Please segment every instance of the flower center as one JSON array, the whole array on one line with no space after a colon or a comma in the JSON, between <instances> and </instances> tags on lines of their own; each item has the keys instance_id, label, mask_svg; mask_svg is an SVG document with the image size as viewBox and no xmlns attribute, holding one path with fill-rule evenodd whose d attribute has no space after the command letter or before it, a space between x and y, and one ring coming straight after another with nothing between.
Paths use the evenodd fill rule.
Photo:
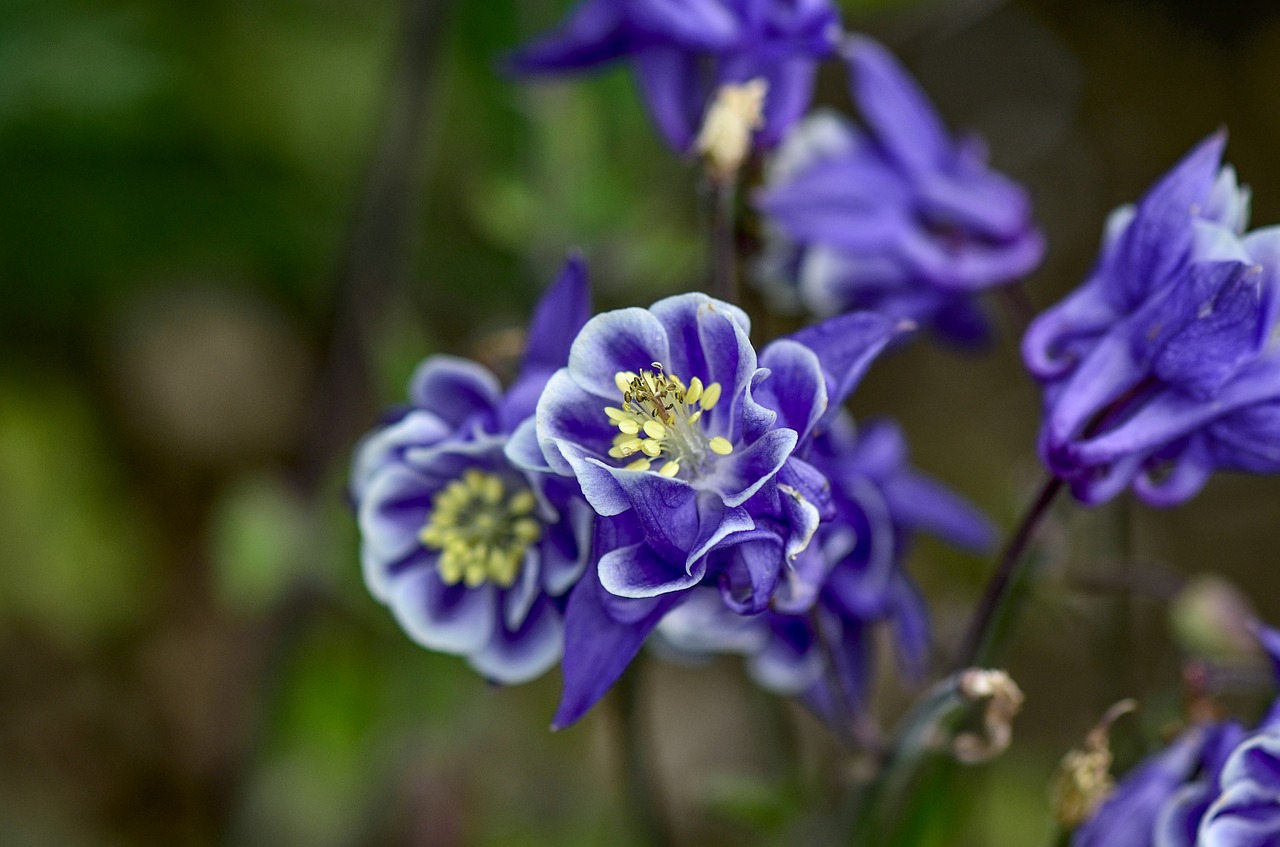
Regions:
<instances>
[{"instance_id":1,"label":"flower center","mask_svg":"<svg viewBox=\"0 0 1280 847\"><path fill-rule=\"evenodd\" d=\"M428 521L419 536L425 547L442 551L438 565L440 576L445 584L452 585L462 582L473 589L488 580L506 589L515 583L527 548L542 537L542 526L531 515L535 507L534 494L526 488L508 492L500 477L472 468L440 490L433 499Z\"/></svg>"},{"instance_id":2,"label":"flower center","mask_svg":"<svg viewBox=\"0 0 1280 847\"><path fill-rule=\"evenodd\" d=\"M623 396L622 408L606 407L604 412L619 431L609 455L617 459L638 456L625 467L629 470L648 471L656 459L666 458L658 472L666 477L676 477L684 469L695 474L703 469L713 455L729 455L733 449L732 443L722 437L707 438L699 422L704 412L714 409L721 396L721 384L714 383L704 386L698 377L691 379L687 387L677 375L664 373L660 363L653 363L652 370L616 373L615 381Z\"/></svg>"}]
</instances>

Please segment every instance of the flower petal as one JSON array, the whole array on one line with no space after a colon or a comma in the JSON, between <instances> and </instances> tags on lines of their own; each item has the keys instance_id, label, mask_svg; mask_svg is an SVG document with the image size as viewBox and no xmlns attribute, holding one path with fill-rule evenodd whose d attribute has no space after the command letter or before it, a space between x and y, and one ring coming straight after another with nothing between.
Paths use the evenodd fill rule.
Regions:
<instances>
[{"instance_id":1,"label":"flower petal","mask_svg":"<svg viewBox=\"0 0 1280 847\"><path fill-rule=\"evenodd\" d=\"M615 379L616 373L651 368L653 363L664 363L670 360L670 350L665 327L650 311L639 308L627 308L600 314L588 321L574 341L570 350L568 372L579 387L612 405L621 399ZM597 410L595 419L604 419L602 407Z\"/></svg>"},{"instance_id":2,"label":"flower petal","mask_svg":"<svg viewBox=\"0 0 1280 847\"><path fill-rule=\"evenodd\" d=\"M594 67L625 55L630 46L630 39L625 28L620 5L614 0L588 0L576 7L556 31L520 48L510 59L510 69L516 74L536 74Z\"/></svg>"},{"instance_id":3,"label":"flower petal","mask_svg":"<svg viewBox=\"0 0 1280 847\"><path fill-rule=\"evenodd\" d=\"M654 120L667 143L676 151L682 153L689 151L696 137L707 95L699 84L699 71L696 55L678 49L659 46L650 46L634 53L633 58L636 76Z\"/></svg>"},{"instance_id":4,"label":"flower petal","mask_svg":"<svg viewBox=\"0 0 1280 847\"><path fill-rule=\"evenodd\" d=\"M636 599L654 597L691 588L699 582L705 574L705 560L700 560L692 570L686 570L682 562L675 562L661 556L646 542L609 551L601 557L599 565L599 580L606 591L620 597Z\"/></svg>"},{"instance_id":5,"label":"flower petal","mask_svg":"<svg viewBox=\"0 0 1280 847\"><path fill-rule=\"evenodd\" d=\"M793 340L783 338L771 344L762 351L760 362L772 374L751 392L754 400L778 412L778 425L797 431L799 442L804 442L828 409L827 389L822 368L817 356L810 348Z\"/></svg>"},{"instance_id":6,"label":"flower petal","mask_svg":"<svg viewBox=\"0 0 1280 847\"><path fill-rule=\"evenodd\" d=\"M428 358L418 367L410 382L410 399L416 407L432 412L456 429L467 423L479 422L485 426L489 425L501 399L501 387L496 377L484 367L470 360L444 355L436 355Z\"/></svg>"},{"instance_id":7,"label":"flower petal","mask_svg":"<svg viewBox=\"0 0 1280 847\"><path fill-rule=\"evenodd\" d=\"M626 601L639 611L633 619L621 624L606 611L601 597L606 593L594 573L588 573L570 594L565 619L565 645L563 662L564 686L560 704L552 723L552 729L562 729L574 723L594 705L613 684L638 652L645 639L665 614L684 597L685 593L668 594L656 599Z\"/></svg>"},{"instance_id":8,"label":"flower petal","mask_svg":"<svg viewBox=\"0 0 1280 847\"><path fill-rule=\"evenodd\" d=\"M828 415L833 414L852 393L871 364L893 339L914 327L894 319L868 312L855 312L832 318L793 334L790 338L811 349L817 356L827 379L828 389Z\"/></svg>"},{"instance_id":9,"label":"flower petal","mask_svg":"<svg viewBox=\"0 0 1280 847\"><path fill-rule=\"evenodd\" d=\"M388 603L401 626L412 640L427 648L457 655L470 655L488 643L498 622L498 605L493 586L487 583L475 588L468 588L461 583L451 586L443 585L435 568L421 568L410 572L391 586Z\"/></svg>"},{"instance_id":10,"label":"flower petal","mask_svg":"<svg viewBox=\"0 0 1280 847\"><path fill-rule=\"evenodd\" d=\"M798 435L791 429L773 429L749 446L717 459L713 472L695 481L701 489L720 493L726 506L741 506L778 472L796 447Z\"/></svg>"},{"instance_id":11,"label":"flower petal","mask_svg":"<svg viewBox=\"0 0 1280 847\"><path fill-rule=\"evenodd\" d=\"M563 652L563 628L560 616L551 603L544 597L539 597L517 628L495 627L491 640L482 649L469 655L468 662L475 670L488 679L499 684L512 685L530 681L540 676L556 664Z\"/></svg>"},{"instance_id":12,"label":"flower petal","mask_svg":"<svg viewBox=\"0 0 1280 847\"><path fill-rule=\"evenodd\" d=\"M951 142L945 127L928 99L916 83L886 48L869 38L855 35L849 42L847 57L850 69L853 96L862 114L886 149L908 173L923 173L942 167L950 153Z\"/></svg>"}]
</instances>

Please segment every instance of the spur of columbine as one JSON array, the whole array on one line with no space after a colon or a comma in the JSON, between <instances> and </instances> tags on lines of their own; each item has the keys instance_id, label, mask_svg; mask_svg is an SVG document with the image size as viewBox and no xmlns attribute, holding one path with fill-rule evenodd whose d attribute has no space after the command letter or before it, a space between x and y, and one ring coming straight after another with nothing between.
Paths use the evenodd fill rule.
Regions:
<instances>
[{"instance_id":1,"label":"spur of columbine","mask_svg":"<svg viewBox=\"0 0 1280 847\"><path fill-rule=\"evenodd\" d=\"M550 374L567 360L568 344L591 310L585 272L577 259L570 261L535 313L520 376L505 394L493 374L475 362L444 356L432 356L419 367L410 384L411 405L368 436L357 449L350 491L358 512L364 577L372 595L390 608L410 638L428 648L465 657L474 669L495 682L516 683L536 677L556 663L562 653L564 597L583 571L590 553L593 514L570 480L552 479L514 467L503 453L511 429L533 414L535 400Z\"/></svg>"},{"instance_id":2,"label":"spur of columbine","mask_svg":"<svg viewBox=\"0 0 1280 847\"><path fill-rule=\"evenodd\" d=\"M1045 414L1040 437L1041 453L1052 472L1071 483L1073 494L1086 503L1104 502L1130 486L1144 501L1157 506L1176 505L1196 494L1216 469L1280 473L1280 291L1280 227L1247 231L1249 193L1237 186L1234 170L1220 165L1226 135L1218 133L1199 144L1134 207L1123 207L1111 215L1098 264L1081 288L1033 322L1023 342L1024 361L1044 386Z\"/></svg>"}]
</instances>

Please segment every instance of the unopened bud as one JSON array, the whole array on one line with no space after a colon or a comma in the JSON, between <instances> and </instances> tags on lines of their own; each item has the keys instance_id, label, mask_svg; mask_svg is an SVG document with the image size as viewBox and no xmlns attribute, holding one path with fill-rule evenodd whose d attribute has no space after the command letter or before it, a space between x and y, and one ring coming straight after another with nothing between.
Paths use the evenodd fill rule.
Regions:
<instances>
[{"instance_id":1,"label":"unopened bud","mask_svg":"<svg viewBox=\"0 0 1280 847\"><path fill-rule=\"evenodd\" d=\"M1006 672L999 670L988 670L973 668L961 673L958 684L958 693L970 703L983 704L982 733L970 732L958 734L953 741L953 753L959 761L969 764L979 763L996 757L1008 748L1012 740L1012 722L1021 709L1025 699L1023 692Z\"/></svg>"},{"instance_id":2,"label":"unopened bud","mask_svg":"<svg viewBox=\"0 0 1280 847\"><path fill-rule=\"evenodd\" d=\"M768 82L760 77L743 83L730 83L721 87L708 111L696 143L696 150L707 159L708 169L714 180L727 182L733 179L750 153L753 133L764 125L764 104L768 89Z\"/></svg>"},{"instance_id":3,"label":"unopened bud","mask_svg":"<svg viewBox=\"0 0 1280 847\"><path fill-rule=\"evenodd\" d=\"M1090 731L1081 747L1071 751L1064 757L1055 776L1052 788L1052 805L1054 816L1064 828L1073 829L1090 818L1115 787L1110 771L1113 759L1109 744L1108 732L1115 720L1136 708L1136 702L1130 699L1117 703L1107 710L1100 722Z\"/></svg>"}]
</instances>

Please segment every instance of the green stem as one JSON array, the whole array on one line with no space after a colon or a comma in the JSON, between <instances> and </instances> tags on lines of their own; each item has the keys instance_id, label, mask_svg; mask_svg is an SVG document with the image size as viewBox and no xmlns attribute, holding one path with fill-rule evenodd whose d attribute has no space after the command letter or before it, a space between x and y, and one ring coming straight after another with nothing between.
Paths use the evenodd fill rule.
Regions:
<instances>
[{"instance_id":1,"label":"green stem","mask_svg":"<svg viewBox=\"0 0 1280 847\"><path fill-rule=\"evenodd\" d=\"M989 659L995 645L996 635L1003 620L1016 612L1009 602L1017 583L1020 569L1035 533L1055 499L1064 487L1064 481L1051 475L1044 483L999 556L996 568L988 582L980 603L971 620L954 666L957 670L980 665Z\"/></svg>"},{"instance_id":2,"label":"green stem","mask_svg":"<svg viewBox=\"0 0 1280 847\"><path fill-rule=\"evenodd\" d=\"M711 290L713 295L727 302L737 304L739 300L736 218L735 214L737 185L735 179L711 183L710 200L712 206L711 223L712 256L711 267Z\"/></svg>"}]
</instances>

